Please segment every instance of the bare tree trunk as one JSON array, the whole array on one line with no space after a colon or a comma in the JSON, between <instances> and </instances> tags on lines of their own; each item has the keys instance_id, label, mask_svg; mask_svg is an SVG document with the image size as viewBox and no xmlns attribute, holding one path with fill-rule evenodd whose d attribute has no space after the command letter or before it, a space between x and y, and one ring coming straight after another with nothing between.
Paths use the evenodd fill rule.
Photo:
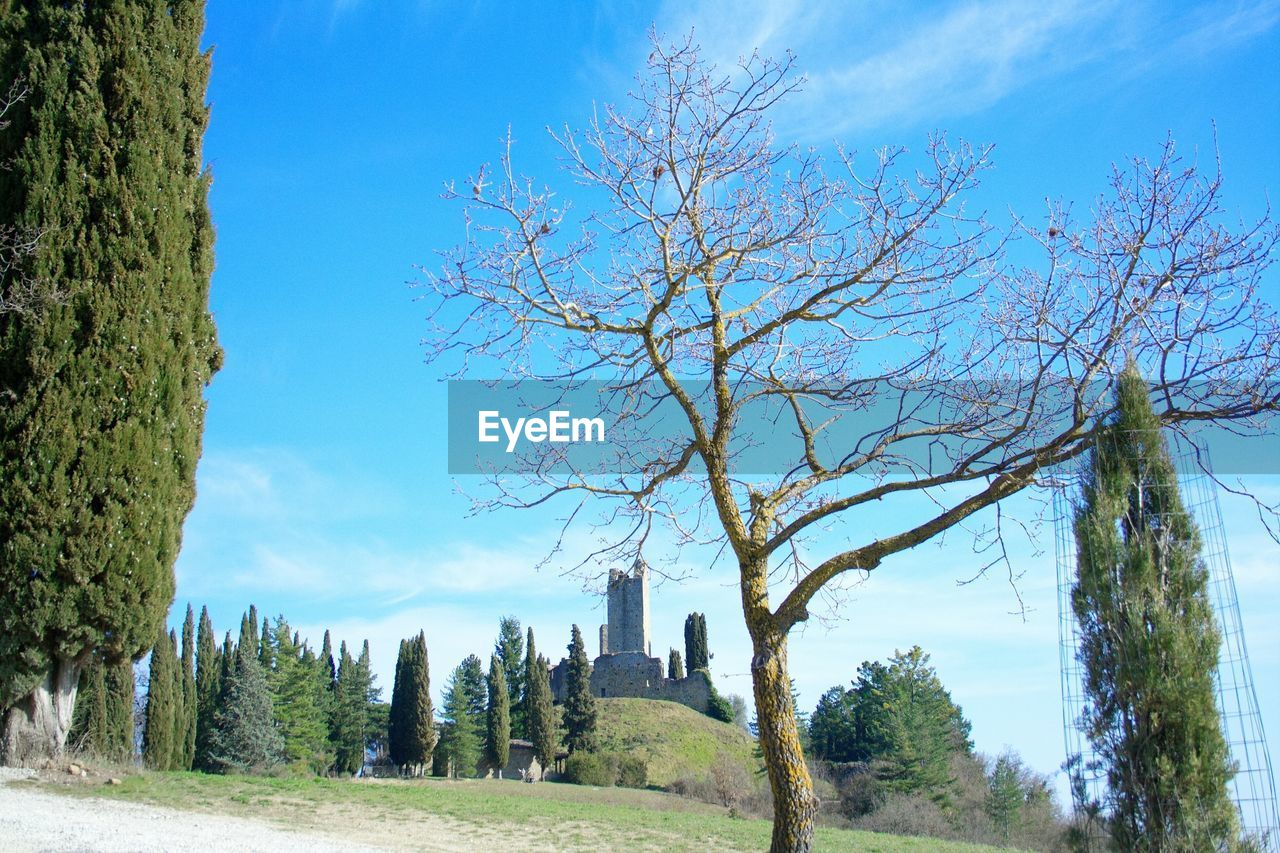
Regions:
<instances>
[{"instance_id":1,"label":"bare tree trunk","mask_svg":"<svg viewBox=\"0 0 1280 853\"><path fill-rule=\"evenodd\" d=\"M5 711L0 732L0 764L8 766L34 766L48 759L56 758L63 751L72 722L72 716L82 664L74 661L58 659L43 680L28 694Z\"/></svg>"},{"instance_id":2,"label":"bare tree trunk","mask_svg":"<svg viewBox=\"0 0 1280 853\"><path fill-rule=\"evenodd\" d=\"M748 621L753 643L752 675L757 714L759 740L765 757L774 801L774 816L771 853L798 853L811 850L818 806L800 743L786 664L786 636L773 625Z\"/></svg>"}]
</instances>

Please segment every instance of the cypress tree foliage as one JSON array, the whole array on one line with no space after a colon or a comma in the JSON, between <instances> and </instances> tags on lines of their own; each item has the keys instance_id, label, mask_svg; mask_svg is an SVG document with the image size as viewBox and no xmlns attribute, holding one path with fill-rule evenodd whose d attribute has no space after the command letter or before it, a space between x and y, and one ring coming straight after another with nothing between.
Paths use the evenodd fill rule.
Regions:
<instances>
[{"instance_id":1,"label":"cypress tree foliage","mask_svg":"<svg viewBox=\"0 0 1280 853\"><path fill-rule=\"evenodd\" d=\"M208 114L204 100L210 57L200 51L204 4L200 1L75 3L37 0L0 6L0 81L22 80L29 95L11 110L12 124L0 139L0 223L42 236L34 252L0 274L0 301L26 281L54 281L67 297L34 312L0 311L0 484L0 761L23 764L55 754L65 743L81 666L95 652L108 663L140 656L155 640L174 592L173 568L184 518L192 507L204 412L201 392L222 361L207 303L213 239L200 146Z\"/></svg>"},{"instance_id":2,"label":"cypress tree foliage","mask_svg":"<svg viewBox=\"0 0 1280 853\"><path fill-rule=\"evenodd\" d=\"M505 616L500 619L499 634L494 651L502 664L508 687L509 706L511 710L511 727L512 737L521 738L526 737L522 699L524 684L524 641L520 621L514 616Z\"/></svg>"},{"instance_id":3,"label":"cypress tree foliage","mask_svg":"<svg viewBox=\"0 0 1280 853\"><path fill-rule=\"evenodd\" d=\"M196 692L196 736L193 765L197 769L209 769L209 747L213 724L213 718L220 688L222 661L216 643L213 626L206 607L202 607L197 633L195 686Z\"/></svg>"},{"instance_id":4,"label":"cypress tree foliage","mask_svg":"<svg viewBox=\"0 0 1280 853\"><path fill-rule=\"evenodd\" d=\"M1175 471L1160 433L1160 421L1149 403L1147 386L1131 363L1118 379L1118 416L1098 441L1075 525L1078 564L1072 604L1079 627L1078 657L1084 671L1086 733L1106 767L1111 831L1120 850L1221 849L1238 845L1239 832L1227 785L1232 773L1215 703L1213 682L1220 640L1208 596L1208 572L1200 556L1200 535L1180 498Z\"/></svg>"},{"instance_id":5,"label":"cypress tree foliage","mask_svg":"<svg viewBox=\"0 0 1280 853\"><path fill-rule=\"evenodd\" d=\"M147 766L157 770L170 770L176 767L175 759L181 750L177 727L177 720L180 709L180 680L178 676L175 647L172 636L161 628L159 636L151 653L146 708L146 720L143 738L143 756Z\"/></svg>"},{"instance_id":6,"label":"cypress tree foliage","mask_svg":"<svg viewBox=\"0 0 1280 853\"><path fill-rule=\"evenodd\" d=\"M196 735L197 731L198 702L195 681L195 632L194 613L192 607L188 604L181 637L182 645L181 670L182 702L181 732L183 749L179 769L190 770L194 765Z\"/></svg>"},{"instance_id":7,"label":"cypress tree foliage","mask_svg":"<svg viewBox=\"0 0 1280 853\"><path fill-rule=\"evenodd\" d=\"M485 757L496 773L500 773L508 762L511 733L510 708L510 697L502 662L497 654L491 655L487 684L486 732L485 747Z\"/></svg>"},{"instance_id":8,"label":"cypress tree foliage","mask_svg":"<svg viewBox=\"0 0 1280 853\"><path fill-rule=\"evenodd\" d=\"M369 748L375 737L374 731L375 723L375 707L381 703L382 688L376 686L376 676L372 669L369 641L365 639L362 643L362 648L360 656L357 660L357 671L360 690L364 698L363 712L365 735L365 747Z\"/></svg>"},{"instance_id":9,"label":"cypress tree foliage","mask_svg":"<svg viewBox=\"0 0 1280 853\"><path fill-rule=\"evenodd\" d=\"M252 604L248 613L242 615L239 636L236 643L237 651L251 650L251 654L257 655L258 643L256 621L256 609Z\"/></svg>"},{"instance_id":10,"label":"cypress tree foliage","mask_svg":"<svg viewBox=\"0 0 1280 853\"><path fill-rule=\"evenodd\" d=\"M436 744L433 707L430 695L429 664L424 632L420 632L416 637L402 641L396 671L389 722L389 750L392 762L411 775L422 775L423 768L430 763Z\"/></svg>"},{"instance_id":11,"label":"cypress tree foliage","mask_svg":"<svg viewBox=\"0 0 1280 853\"><path fill-rule=\"evenodd\" d=\"M432 700L430 694L430 682L428 652L424 632L420 632L412 641L411 668L410 672L411 684L409 763L418 767L417 774L421 775L425 766L429 766L437 741Z\"/></svg>"},{"instance_id":12,"label":"cypress tree foliage","mask_svg":"<svg viewBox=\"0 0 1280 853\"><path fill-rule=\"evenodd\" d=\"M324 633L320 656L320 661L325 670L329 683L330 689L332 689L337 679L337 668L332 648L330 632L327 628Z\"/></svg>"},{"instance_id":13,"label":"cypress tree foliage","mask_svg":"<svg viewBox=\"0 0 1280 853\"><path fill-rule=\"evenodd\" d=\"M521 715L524 724L522 733L524 738L535 742L535 731L534 724L536 697L536 678L538 671L538 661L533 630L530 626L527 630L527 635L525 643L525 659L522 666L522 673L524 677L524 682L521 694Z\"/></svg>"},{"instance_id":14,"label":"cypress tree foliage","mask_svg":"<svg viewBox=\"0 0 1280 853\"><path fill-rule=\"evenodd\" d=\"M408 642L402 639L399 646L393 682L392 694L388 716L388 754L392 764L402 768L407 765L408 747L408 728L409 682Z\"/></svg>"},{"instance_id":15,"label":"cypress tree foliage","mask_svg":"<svg viewBox=\"0 0 1280 853\"><path fill-rule=\"evenodd\" d=\"M542 766L544 776L547 769L554 764L558 743L558 735L548 674L549 665L547 660L539 655L527 673L528 691L531 700L526 710L529 739L533 744L534 753Z\"/></svg>"},{"instance_id":16,"label":"cypress tree foliage","mask_svg":"<svg viewBox=\"0 0 1280 853\"><path fill-rule=\"evenodd\" d=\"M452 673L446 685L443 713L444 719L436 755L447 762L451 776L455 778L474 776L482 754L481 728L484 718L474 713L471 678L467 661L463 661Z\"/></svg>"},{"instance_id":17,"label":"cypress tree foliage","mask_svg":"<svg viewBox=\"0 0 1280 853\"><path fill-rule=\"evenodd\" d=\"M566 732L564 739L565 746L571 754L577 751L591 751L595 748L597 715L595 701L590 689L590 665L579 628L576 624L572 626L571 642L568 646L569 655L566 677L566 695L563 707L563 722Z\"/></svg>"},{"instance_id":18,"label":"cypress tree foliage","mask_svg":"<svg viewBox=\"0 0 1280 853\"><path fill-rule=\"evenodd\" d=\"M93 659L82 672L72 730L68 741L73 747L99 757L115 760L128 760L133 754L133 716L134 686L132 662L127 660L112 664Z\"/></svg>"},{"instance_id":19,"label":"cypress tree foliage","mask_svg":"<svg viewBox=\"0 0 1280 853\"><path fill-rule=\"evenodd\" d=\"M275 665L274 658L275 642L269 621L264 617L261 623L261 629L256 634L257 643L255 653L257 654L264 673L270 673Z\"/></svg>"},{"instance_id":20,"label":"cypress tree foliage","mask_svg":"<svg viewBox=\"0 0 1280 853\"><path fill-rule=\"evenodd\" d=\"M689 672L705 669L709 669L709 656L705 618L704 614L694 612L687 616L685 626L686 659Z\"/></svg>"},{"instance_id":21,"label":"cypress tree foliage","mask_svg":"<svg viewBox=\"0 0 1280 853\"><path fill-rule=\"evenodd\" d=\"M258 773L267 771L281 762L284 745L273 718L273 702L265 675L255 653L255 646L238 648L228 656L232 662L227 669L227 677L214 717L214 728L211 740L210 763L219 772Z\"/></svg>"},{"instance_id":22,"label":"cypress tree foliage","mask_svg":"<svg viewBox=\"0 0 1280 853\"><path fill-rule=\"evenodd\" d=\"M669 650L668 669L668 678L676 680L685 678L685 673L683 661L679 651L673 648Z\"/></svg>"}]
</instances>

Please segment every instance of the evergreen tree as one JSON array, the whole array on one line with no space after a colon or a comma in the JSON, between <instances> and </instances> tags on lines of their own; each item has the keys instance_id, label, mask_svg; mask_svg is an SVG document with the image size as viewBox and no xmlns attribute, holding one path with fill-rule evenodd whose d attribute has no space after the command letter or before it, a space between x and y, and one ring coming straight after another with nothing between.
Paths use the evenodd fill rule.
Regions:
<instances>
[{"instance_id":1,"label":"evergreen tree","mask_svg":"<svg viewBox=\"0 0 1280 853\"><path fill-rule=\"evenodd\" d=\"M365 639L362 643L362 648L360 656L357 660L358 683L364 699L364 709L365 747L370 749L375 736L375 708L381 704L382 688L376 685L376 676L372 669L369 641Z\"/></svg>"},{"instance_id":2,"label":"evergreen tree","mask_svg":"<svg viewBox=\"0 0 1280 853\"><path fill-rule=\"evenodd\" d=\"M595 701L590 688L590 665L581 633L577 625L573 624L566 675L566 694L563 706L563 722L566 732L564 739L565 746L571 754L580 750L588 753L595 748L597 715Z\"/></svg>"},{"instance_id":3,"label":"evergreen tree","mask_svg":"<svg viewBox=\"0 0 1280 853\"><path fill-rule=\"evenodd\" d=\"M448 763L453 777L469 777L474 775L482 755L481 727L483 718L474 713L471 678L466 661L455 669L447 682L444 697L444 719L437 754Z\"/></svg>"},{"instance_id":4,"label":"evergreen tree","mask_svg":"<svg viewBox=\"0 0 1280 853\"><path fill-rule=\"evenodd\" d=\"M349 774L357 773L363 765L366 736L365 727L367 715L365 696L358 665L343 642L340 646L337 684L334 694L333 719L333 739L336 756L334 766L335 772Z\"/></svg>"},{"instance_id":5,"label":"evergreen tree","mask_svg":"<svg viewBox=\"0 0 1280 853\"><path fill-rule=\"evenodd\" d=\"M0 139L0 224L40 235L36 250L0 271L0 302L26 281L54 282L66 296L39 310L0 312L0 589L0 763L21 764L54 755L64 744L81 666L95 654L109 664L137 657L154 644L174 593L173 567L185 517L191 508L205 407L200 393L222 361L207 303L213 240L200 145L208 114L204 99L210 57L200 49L204 4L198 1L81 3L34 0L0 5L0 81L22 81L28 96L10 110L11 125Z\"/></svg>"},{"instance_id":6,"label":"evergreen tree","mask_svg":"<svg viewBox=\"0 0 1280 853\"><path fill-rule=\"evenodd\" d=\"M113 760L127 761L133 754L133 717L134 687L132 662L126 660L110 664L96 659L86 665L82 673L69 743L96 756Z\"/></svg>"},{"instance_id":7,"label":"evergreen tree","mask_svg":"<svg viewBox=\"0 0 1280 853\"><path fill-rule=\"evenodd\" d=\"M216 642L213 627L206 607L202 607L197 633L196 678L196 741L193 765L196 769L209 770L209 747L213 724L213 717L220 689L222 661Z\"/></svg>"},{"instance_id":8,"label":"evergreen tree","mask_svg":"<svg viewBox=\"0 0 1280 853\"><path fill-rule=\"evenodd\" d=\"M330 632L327 628L324 633L322 647L320 655L320 662L324 666L330 689L333 688L337 678L337 668L332 648Z\"/></svg>"},{"instance_id":9,"label":"evergreen tree","mask_svg":"<svg viewBox=\"0 0 1280 853\"><path fill-rule=\"evenodd\" d=\"M1160 432L1160 420L1150 405L1147 386L1131 363L1118 380L1116 420L1100 434L1075 525L1078 577L1071 596L1079 630L1078 658L1084 671L1086 733L1107 770L1111 833L1120 850L1221 849L1238 845L1239 832L1227 785L1233 773L1215 702L1213 680L1218 665L1219 637L1208 596L1208 572L1201 558L1199 532L1181 501L1175 472Z\"/></svg>"},{"instance_id":10,"label":"evergreen tree","mask_svg":"<svg viewBox=\"0 0 1280 853\"><path fill-rule=\"evenodd\" d=\"M146 707L146 718L143 740L143 757L148 766L156 770L170 770L176 768L175 757L180 752L177 726L180 707L180 682L173 638L162 627L151 654Z\"/></svg>"},{"instance_id":11,"label":"evergreen tree","mask_svg":"<svg viewBox=\"0 0 1280 853\"><path fill-rule=\"evenodd\" d=\"M555 760L557 733L546 659L537 654L532 628L528 628L526 641L525 684L523 699L527 738L533 745L534 753L545 771Z\"/></svg>"},{"instance_id":12,"label":"evergreen tree","mask_svg":"<svg viewBox=\"0 0 1280 853\"><path fill-rule=\"evenodd\" d=\"M495 773L500 773L509 760L509 750L511 735L510 708L510 694L507 687L503 666L499 656L495 654L491 656L487 684L487 699L485 753L486 759L494 769Z\"/></svg>"},{"instance_id":13,"label":"evergreen tree","mask_svg":"<svg viewBox=\"0 0 1280 853\"><path fill-rule=\"evenodd\" d=\"M673 648L669 652L667 677L674 680L684 679L685 675L684 665L679 651Z\"/></svg>"},{"instance_id":14,"label":"evergreen tree","mask_svg":"<svg viewBox=\"0 0 1280 853\"><path fill-rule=\"evenodd\" d=\"M333 764L334 756L329 747L329 728L326 710L327 693L316 676L317 666L313 655L309 665L304 659L304 652L284 617L279 616L274 627L264 624L261 639L265 653L260 649L259 664L264 657L273 662L274 668L265 672L273 704L273 716L281 738L283 758L287 763L322 773Z\"/></svg>"},{"instance_id":15,"label":"evergreen tree","mask_svg":"<svg viewBox=\"0 0 1280 853\"><path fill-rule=\"evenodd\" d=\"M501 662L508 687L509 706L511 713L511 727L512 737L521 738L526 737L522 699L524 684L524 640L519 620L513 616L505 616L500 619L499 634L494 650Z\"/></svg>"},{"instance_id":16,"label":"evergreen tree","mask_svg":"<svg viewBox=\"0 0 1280 853\"><path fill-rule=\"evenodd\" d=\"M709 669L709 655L705 619L704 614L694 612L689 614L686 620L685 627L686 658L689 672L700 670Z\"/></svg>"},{"instance_id":17,"label":"evergreen tree","mask_svg":"<svg viewBox=\"0 0 1280 853\"><path fill-rule=\"evenodd\" d=\"M428 656L424 633L420 632L417 636L401 643L389 720L389 748L392 762L413 775L420 775L431 760L436 744L433 707L431 702Z\"/></svg>"},{"instance_id":18,"label":"evergreen tree","mask_svg":"<svg viewBox=\"0 0 1280 853\"><path fill-rule=\"evenodd\" d=\"M182 712L180 730L182 741L182 754L178 769L191 770L194 764L198 709L195 679L195 632L194 613L192 607L188 604L181 637L182 645L181 670L182 698Z\"/></svg>"},{"instance_id":19,"label":"evergreen tree","mask_svg":"<svg viewBox=\"0 0 1280 853\"><path fill-rule=\"evenodd\" d=\"M986 811L1002 840L1008 842L1012 831L1016 828L1025 799L1018 765L1012 756L1005 754L997 758L990 775Z\"/></svg>"},{"instance_id":20,"label":"evergreen tree","mask_svg":"<svg viewBox=\"0 0 1280 853\"><path fill-rule=\"evenodd\" d=\"M256 646L239 647L229 656L232 660L214 718L210 749L210 763L214 769L223 772L256 773L264 772L279 764L282 758L284 745L274 721L272 697L256 653Z\"/></svg>"},{"instance_id":21,"label":"evergreen tree","mask_svg":"<svg viewBox=\"0 0 1280 853\"><path fill-rule=\"evenodd\" d=\"M391 700L388 715L388 755L393 764L402 768L407 765L408 745L408 714L410 681L408 656L409 642L402 639L399 646L394 674Z\"/></svg>"},{"instance_id":22,"label":"evergreen tree","mask_svg":"<svg viewBox=\"0 0 1280 853\"><path fill-rule=\"evenodd\" d=\"M461 687L467 703L468 713L476 720L483 720L487 705L487 693L485 673L480 658L475 655L468 655L459 666L458 671L461 681Z\"/></svg>"}]
</instances>

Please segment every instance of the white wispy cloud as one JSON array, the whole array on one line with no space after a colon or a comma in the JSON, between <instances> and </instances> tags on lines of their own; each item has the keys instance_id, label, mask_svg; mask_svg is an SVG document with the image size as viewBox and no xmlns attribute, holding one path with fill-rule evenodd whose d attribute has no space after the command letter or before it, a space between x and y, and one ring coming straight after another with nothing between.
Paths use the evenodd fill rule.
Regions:
<instances>
[{"instance_id":1,"label":"white wispy cloud","mask_svg":"<svg viewBox=\"0 0 1280 853\"><path fill-rule=\"evenodd\" d=\"M785 137L818 142L856 132L912 124L938 125L985 109L1018 92L1085 69L1096 80L1123 79L1156 66L1210 56L1259 36L1280 24L1280 2L1265 0L1182 10L1153 2L1123 3L1118 0L1073 0L1049 5L1021 0L935 4L908 7L887 3L851 4L830 0L763 0L697 4L666 3L659 17L659 31L673 39L693 31L706 56L727 69L754 51L775 57L790 49L798 55L798 69L808 77L803 91L774 115Z\"/></svg>"}]
</instances>

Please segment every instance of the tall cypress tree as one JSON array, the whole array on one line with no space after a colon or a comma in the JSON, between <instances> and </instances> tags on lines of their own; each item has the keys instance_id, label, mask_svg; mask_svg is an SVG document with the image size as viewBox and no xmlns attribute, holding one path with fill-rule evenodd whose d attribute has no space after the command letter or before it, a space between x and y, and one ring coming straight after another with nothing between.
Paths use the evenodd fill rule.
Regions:
<instances>
[{"instance_id":1,"label":"tall cypress tree","mask_svg":"<svg viewBox=\"0 0 1280 853\"><path fill-rule=\"evenodd\" d=\"M1149 403L1147 385L1131 363L1118 380L1116 420L1099 436L1075 525L1078 575L1071 597L1079 628L1078 659L1082 665L1087 702L1084 717L1087 735L1106 767L1112 836L1120 850L1222 849L1238 843L1236 816L1226 788L1232 772L1215 702L1213 682L1220 640L1208 596L1208 572L1201 558L1199 532L1182 503L1173 466L1160 433L1160 421Z\"/></svg>"},{"instance_id":2,"label":"tall cypress tree","mask_svg":"<svg viewBox=\"0 0 1280 853\"><path fill-rule=\"evenodd\" d=\"M530 700L527 709L527 725L534 752L542 767L544 773L554 765L558 744L558 735L548 674L549 664L545 657L539 655L526 673L528 685L527 692Z\"/></svg>"},{"instance_id":3,"label":"tall cypress tree","mask_svg":"<svg viewBox=\"0 0 1280 853\"><path fill-rule=\"evenodd\" d=\"M132 662L127 660L109 664L94 659L83 669L75 711L75 716L69 742L97 756L109 759L127 761L133 755L133 716L134 686Z\"/></svg>"},{"instance_id":4,"label":"tall cypress tree","mask_svg":"<svg viewBox=\"0 0 1280 853\"><path fill-rule=\"evenodd\" d=\"M390 706L388 713L388 754L392 764L402 768L408 764L408 729L409 681L408 641L401 639L395 668Z\"/></svg>"},{"instance_id":5,"label":"tall cypress tree","mask_svg":"<svg viewBox=\"0 0 1280 853\"><path fill-rule=\"evenodd\" d=\"M572 626L571 642L568 646L569 654L566 677L566 695L563 705L563 723L566 731L564 742L569 752L590 751L595 748L597 715L595 701L590 689L590 665L579 628L576 624Z\"/></svg>"},{"instance_id":6,"label":"tall cypress tree","mask_svg":"<svg viewBox=\"0 0 1280 853\"><path fill-rule=\"evenodd\" d=\"M424 632L420 632L411 642L410 696L409 715L409 763L417 768L417 774L421 775L424 767L429 766L437 741L432 700L430 694L430 682L428 652Z\"/></svg>"},{"instance_id":7,"label":"tall cypress tree","mask_svg":"<svg viewBox=\"0 0 1280 853\"><path fill-rule=\"evenodd\" d=\"M512 737L522 738L526 736L522 703L522 696L524 685L524 640L519 619L514 616L505 616L500 618L498 639L495 643L494 653L499 657L508 686L508 695L511 718L511 727Z\"/></svg>"},{"instance_id":8,"label":"tall cypress tree","mask_svg":"<svg viewBox=\"0 0 1280 853\"><path fill-rule=\"evenodd\" d=\"M0 139L0 222L41 236L37 250L0 274L0 298L29 280L55 282L67 297L41 311L0 313L0 577L0 761L22 764L55 754L64 743L81 667L93 652L110 663L139 656L155 642L174 592L173 570L183 522L193 503L204 411L201 391L222 362L207 304L213 242L201 148L208 112L204 100L210 60L198 47L204 24L202 1L82 3L36 0L0 5L0 81L21 80L29 95L11 111L12 124Z\"/></svg>"},{"instance_id":9,"label":"tall cypress tree","mask_svg":"<svg viewBox=\"0 0 1280 853\"><path fill-rule=\"evenodd\" d=\"M705 618L704 614L694 612L687 616L685 626L686 660L688 671L692 672L709 669L709 656Z\"/></svg>"},{"instance_id":10,"label":"tall cypress tree","mask_svg":"<svg viewBox=\"0 0 1280 853\"><path fill-rule=\"evenodd\" d=\"M182 701L182 714L180 720L180 733L182 737L182 752L179 769L190 770L194 764L195 746L197 730L198 703L195 681L195 632L194 613L192 607L188 604L181 637L182 646L181 669Z\"/></svg>"},{"instance_id":11,"label":"tall cypress tree","mask_svg":"<svg viewBox=\"0 0 1280 853\"><path fill-rule=\"evenodd\" d=\"M175 757L178 752L177 717L180 709L179 702L180 679L177 674L176 654L173 639L162 627L151 654L146 709L146 720L143 738L143 757L149 767L158 770L170 770L175 768Z\"/></svg>"},{"instance_id":12,"label":"tall cypress tree","mask_svg":"<svg viewBox=\"0 0 1280 853\"><path fill-rule=\"evenodd\" d=\"M214 630L206 607L202 607L197 633L196 684L196 739L193 766L198 769L210 769L209 760L210 737L213 729L213 715L216 708L220 685L222 662L215 639Z\"/></svg>"},{"instance_id":13,"label":"tall cypress tree","mask_svg":"<svg viewBox=\"0 0 1280 853\"><path fill-rule=\"evenodd\" d=\"M486 736L485 745L486 758L496 773L500 773L509 760L509 750L511 734L510 711L510 696L502 663L498 655L491 656L487 682Z\"/></svg>"}]
</instances>

